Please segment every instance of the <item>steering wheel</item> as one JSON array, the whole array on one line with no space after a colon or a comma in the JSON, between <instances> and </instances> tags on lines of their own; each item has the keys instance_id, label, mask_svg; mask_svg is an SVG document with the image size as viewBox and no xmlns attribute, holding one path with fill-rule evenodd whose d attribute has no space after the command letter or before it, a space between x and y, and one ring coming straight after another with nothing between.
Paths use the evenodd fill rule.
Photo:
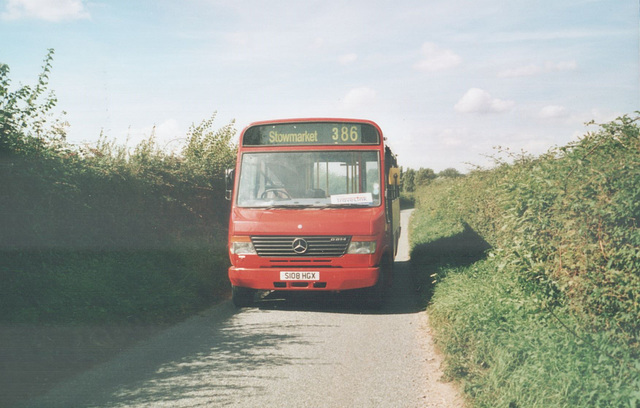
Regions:
<instances>
[{"instance_id":1,"label":"steering wheel","mask_svg":"<svg viewBox=\"0 0 640 408\"><path fill-rule=\"evenodd\" d=\"M290 195L285 189L281 188L269 188L271 189L266 189L261 195L261 199L266 199L270 198L277 199L293 199Z\"/></svg>"}]
</instances>

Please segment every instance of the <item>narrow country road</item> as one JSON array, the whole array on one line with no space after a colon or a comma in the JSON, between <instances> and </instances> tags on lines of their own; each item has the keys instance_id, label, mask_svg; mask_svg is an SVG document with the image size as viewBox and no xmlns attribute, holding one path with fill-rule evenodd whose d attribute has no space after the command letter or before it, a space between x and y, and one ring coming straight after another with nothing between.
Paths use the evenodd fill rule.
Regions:
<instances>
[{"instance_id":1,"label":"narrow country road","mask_svg":"<svg viewBox=\"0 0 640 408\"><path fill-rule=\"evenodd\" d=\"M413 288L408 259L408 242L407 238L409 211L403 211L403 235L396 263L396 279L382 310L371 310L345 294L316 294L284 297L269 294L257 307L237 310L228 302L204 312L123 353L113 360L60 385L44 396L29 402L28 406L41 407L390 407L461 407L462 399L451 384L441 382L440 359L433 349L426 312L421 311Z\"/></svg>"}]
</instances>

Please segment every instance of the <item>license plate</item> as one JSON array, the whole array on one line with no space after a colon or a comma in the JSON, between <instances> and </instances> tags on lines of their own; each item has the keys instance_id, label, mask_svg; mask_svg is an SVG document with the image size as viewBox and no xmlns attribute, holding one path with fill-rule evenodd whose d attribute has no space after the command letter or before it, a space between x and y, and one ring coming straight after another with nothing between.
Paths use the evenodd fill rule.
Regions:
<instances>
[{"instance_id":1,"label":"license plate","mask_svg":"<svg viewBox=\"0 0 640 408\"><path fill-rule=\"evenodd\" d=\"M280 280L285 281L316 281L320 280L319 271L280 271Z\"/></svg>"}]
</instances>

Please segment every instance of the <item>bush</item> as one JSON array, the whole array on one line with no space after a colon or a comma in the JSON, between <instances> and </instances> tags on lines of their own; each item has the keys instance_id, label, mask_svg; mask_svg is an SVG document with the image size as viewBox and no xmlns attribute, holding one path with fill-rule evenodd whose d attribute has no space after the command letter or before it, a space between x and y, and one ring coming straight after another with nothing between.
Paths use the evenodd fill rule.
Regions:
<instances>
[{"instance_id":1,"label":"bush","mask_svg":"<svg viewBox=\"0 0 640 408\"><path fill-rule=\"evenodd\" d=\"M513 272L507 269L500 269L500 259L493 257L468 266L455 268L446 266L439 268L439 274L447 276L437 286L429 311L431 321L435 328L435 341L447 356L445 375L462 382L465 391L471 398L471 406L484 407L640 407L640 367L636 356L630 349L614 345L605 333L581 331L579 322L565 309L555 309L553 316L540 310L538 303L524 292Z\"/></svg>"},{"instance_id":2,"label":"bush","mask_svg":"<svg viewBox=\"0 0 640 408\"><path fill-rule=\"evenodd\" d=\"M228 288L226 273L228 263L226 251L227 203L224 199L223 169L234 165L236 148L232 141L235 131L232 123L217 130L213 129L214 116L191 128L182 156L165 152L158 147L153 134L131 151L101 136L97 145L79 148L65 143L64 122L51 119L50 111L55 105L54 93L45 98L53 53L51 49L35 87L24 86L12 92L6 64L0 67L0 141L0 187L4 193L0 197L0 276L4 283L0 291L4 321L98 321L118 319L165 319L183 315L225 296Z\"/></svg>"},{"instance_id":3,"label":"bush","mask_svg":"<svg viewBox=\"0 0 640 408\"><path fill-rule=\"evenodd\" d=\"M547 365L534 367L541 377L554 375L553 365L575 367L585 378L571 377L575 387L588 396L575 399L567 390L568 406L636 406L639 368L633 362L640 354L640 233L638 227L640 206L640 146L638 120L624 116L588 134L581 140L538 157L518 155L511 164L499 160L495 169L476 171L462 179L439 180L416 192L417 207L412 237L415 259L437 263L425 268L433 281L446 282L442 289L436 285L433 307L441 331L452 325L456 331L444 336L444 343L458 344L455 355L463 355L465 349L473 354L471 344L494 344L506 351L513 347L520 353L530 353L525 339L526 328L547 337L539 346L553 349ZM480 267L459 269L460 265L434 257L432 243L459 236L467 227L491 245L491 259ZM481 379L495 374L495 361L485 368L482 361L469 357L464 370L453 371L475 372ZM476 286L478 291L467 302L455 297L454 281ZM481 335L473 321L484 321L481 313L491 313L490 324ZM502 392L496 385L493 396L478 390L487 405ZM529 379L521 378L522 384L513 392L528 395ZM514 406L535 406L530 401L518 399ZM626 382L622 385L610 376L617 373ZM489 307L479 306L490 298L497 300ZM518 314L523 307L528 311L527 317ZM495 341L496 331L503 332L499 341ZM588 370L595 372L592 376L584 374Z\"/></svg>"},{"instance_id":4,"label":"bush","mask_svg":"<svg viewBox=\"0 0 640 408\"><path fill-rule=\"evenodd\" d=\"M598 132L589 133L581 140L536 158L522 156L513 166L503 163L495 170L475 172L469 177L447 183L437 210L450 219L463 220L495 247L509 264L520 272L519 277L532 295L545 304L568 303L576 314L594 330L612 330L626 342L637 344L640 339L640 230L638 226L640 213L640 142L637 121L626 116L601 127Z\"/></svg>"}]
</instances>

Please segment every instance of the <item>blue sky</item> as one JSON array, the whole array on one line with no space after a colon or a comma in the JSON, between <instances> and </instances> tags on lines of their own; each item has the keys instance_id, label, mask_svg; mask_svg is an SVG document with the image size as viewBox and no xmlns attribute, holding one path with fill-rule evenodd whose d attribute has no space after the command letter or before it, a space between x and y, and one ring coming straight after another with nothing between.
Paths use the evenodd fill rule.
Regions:
<instances>
[{"instance_id":1,"label":"blue sky","mask_svg":"<svg viewBox=\"0 0 640 408\"><path fill-rule=\"evenodd\" d=\"M469 170L468 163L487 165L496 145L537 154L566 143L593 129L583 124L588 121L604 122L640 109L639 0L375 0L323 1L195 0L169 1L0 0L0 62L9 64L13 85L34 83L48 48L55 48L51 85L69 122L68 140L73 143L95 143L102 130L108 137L132 145L150 135L154 126L160 145L178 149L189 126L217 113L216 123L220 127L235 119L238 130L256 120L296 117L350 117L371 119L378 122L404 167Z\"/></svg>"}]
</instances>

